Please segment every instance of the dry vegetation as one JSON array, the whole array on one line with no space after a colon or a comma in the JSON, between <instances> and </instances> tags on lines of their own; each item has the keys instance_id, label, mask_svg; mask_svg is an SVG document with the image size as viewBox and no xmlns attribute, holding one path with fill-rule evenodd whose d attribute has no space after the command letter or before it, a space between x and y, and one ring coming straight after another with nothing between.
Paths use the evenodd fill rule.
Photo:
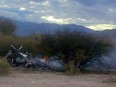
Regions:
<instances>
[{"instance_id":1,"label":"dry vegetation","mask_svg":"<svg viewBox=\"0 0 116 87\"><path fill-rule=\"evenodd\" d=\"M3 56L11 49L10 46L12 43L15 47L19 48L21 44L22 45L24 46L23 50L27 50L27 51L32 53L33 54L37 54L37 53L39 49L37 47L37 43L38 43L33 36L21 37L14 36L4 35L5 36L1 35L0 38L0 46L1 52L0 50L0 55Z\"/></svg>"},{"instance_id":2,"label":"dry vegetation","mask_svg":"<svg viewBox=\"0 0 116 87\"><path fill-rule=\"evenodd\" d=\"M10 67L10 66L7 62L3 57L0 57L0 75L5 75L9 73Z\"/></svg>"}]
</instances>

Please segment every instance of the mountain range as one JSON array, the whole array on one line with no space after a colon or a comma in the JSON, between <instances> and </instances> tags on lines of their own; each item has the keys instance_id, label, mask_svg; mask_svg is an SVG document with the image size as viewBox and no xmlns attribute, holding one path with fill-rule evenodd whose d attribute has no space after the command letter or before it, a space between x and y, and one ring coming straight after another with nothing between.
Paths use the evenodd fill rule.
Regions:
<instances>
[{"instance_id":1,"label":"mountain range","mask_svg":"<svg viewBox=\"0 0 116 87\"><path fill-rule=\"evenodd\" d=\"M72 24L63 24L61 25L53 23L39 23L25 22L14 20L11 21L16 25L16 32L15 30L16 35L22 36L26 36L31 34L46 33L52 33L57 30L62 29L69 29L73 31L85 32L88 33L93 34L97 36L106 38L116 40L116 29L108 30L108 29L101 31L95 31L86 27L80 25ZM0 18L4 18L5 17L0 17Z\"/></svg>"},{"instance_id":2,"label":"mountain range","mask_svg":"<svg viewBox=\"0 0 116 87\"><path fill-rule=\"evenodd\" d=\"M116 29L109 30L108 29L101 31L97 31L97 36L98 36L108 39L116 40Z\"/></svg>"},{"instance_id":3,"label":"mountain range","mask_svg":"<svg viewBox=\"0 0 116 87\"><path fill-rule=\"evenodd\" d=\"M25 22L17 21L13 21L16 26L16 32L15 33L20 36L21 35L22 36L31 35L29 34L44 33L50 33L51 31L51 33L57 30L62 29L69 29L73 31L86 32L86 33L95 34L97 36L98 36L102 37L107 38L115 40L114 39L116 40L116 29L108 30L108 29L101 31L95 31L86 27L80 25L72 24L65 24L61 25L53 23L39 23Z\"/></svg>"},{"instance_id":4,"label":"mountain range","mask_svg":"<svg viewBox=\"0 0 116 87\"><path fill-rule=\"evenodd\" d=\"M61 25L53 23L35 23L27 22L13 21L16 26L16 32L14 32L18 35L24 35L25 36L26 35L38 33L52 33L57 30L64 29L71 29L69 30L84 32L89 33L93 33L94 31L90 29L80 25L72 24L65 24Z\"/></svg>"}]
</instances>

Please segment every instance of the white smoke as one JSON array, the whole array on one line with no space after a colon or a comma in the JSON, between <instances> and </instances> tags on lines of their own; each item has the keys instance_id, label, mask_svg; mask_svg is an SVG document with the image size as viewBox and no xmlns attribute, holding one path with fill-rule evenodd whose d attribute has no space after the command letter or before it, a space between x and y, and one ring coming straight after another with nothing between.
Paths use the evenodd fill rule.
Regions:
<instances>
[{"instance_id":1,"label":"white smoke","mask_svg":"<svg viewBox=\"0 0 116 87\"><path fill-rule=\"evenodd\" d=\"M116 71L116 49L115 49L111 51L106 55L104 55L100 58L95 59L97 60L92 61L87 64L85 69L89 70L102 71Z\"/></svg>"}]
</instances>

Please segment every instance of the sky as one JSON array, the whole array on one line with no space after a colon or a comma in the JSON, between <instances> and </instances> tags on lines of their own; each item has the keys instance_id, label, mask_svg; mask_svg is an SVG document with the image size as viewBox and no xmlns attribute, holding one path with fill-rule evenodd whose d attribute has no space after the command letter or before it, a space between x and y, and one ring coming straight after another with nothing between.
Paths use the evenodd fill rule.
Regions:
<instances>
[{"instance_id":1,"label":"sky","mask_svg":"<svg viewBox=\"0 0 116 87\"><path fill-rule=\"evenodd\" d=\"M21 21L25 21L37 23L49 23L66 24L74 24L81 25L85 26L94 30L99 30L112 29L116 29L116 0L0 0L0 16L2 16L13 19Z\"/></svg>"}]
</instances>

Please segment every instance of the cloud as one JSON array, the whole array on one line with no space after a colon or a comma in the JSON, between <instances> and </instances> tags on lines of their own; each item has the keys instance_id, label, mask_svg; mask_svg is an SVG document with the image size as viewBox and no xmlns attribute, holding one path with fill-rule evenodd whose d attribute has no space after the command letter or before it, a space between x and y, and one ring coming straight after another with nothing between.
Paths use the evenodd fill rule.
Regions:
<instances>
[{"instance_id":1,"label":"cloud","mask_svg":"<svg viewBox=\"0 0 116 87\"><path fill-rule=\"evenodd\" d=\"M49 22L54 23L65 24L69 23L70 18L65 19L57 18L53 17L55 16L43 16L40 18L47 20Z\"/></svg>"},{"instance_id":2,"label":"cloud","mask_svg":"<svg viewBox=\"0 0 116 87\"><path fill-rule=\"evenodd\" d=\"M23 11L27 9L23 7L22 7L18 10Z\"/></svg>"},{"instance_id":3,"label":"cloud","mask_svg":"<svg viewBox=\"0 0 116 87\"><path fill-rule=\"evenodd\" d=\"M30 0L28 1L39 2L43 2L48 0Z\"/></svg>"},{"instance_id":4,"label":"cloud","mask_svg":"<svg viewBox=\"0 0 116 87\"><path fill-rule=\"evenodd\" d=\"M115 7L116 5L116 0L9 0L0 0L0 16L3 16L8 17L12 19L16 19L22 21L27 21L39 23L46 22L51 23L66 24L70 23L71 24L76 24L86 26L88 26L95 29L95 27L99 29L102 28L115 28L112 26L105 26L108 25L115 25L116 23L116 17L115 19L116 11ZM100 25L99 24L103 24L102 26ZM97 26L99 25L99 27Z\"/></svg>"},{"instance_id":5,"label":"cloud","mask_svg":"<svg viewBox=\"0 0 116 87\"><path fill-rule=\"evenodd\" d=\"M112 29L115 29L116 27L116 25L108 24L97 24L95 25L85 26L91 29L102 31L100 30L110 29L108 30Z\"/></svg>"},{"instance_id":6,"label":"cloud","mask_svg":"<svg viewBox=\"0 0 116 87\"><path fill-rule=\"evenodd\" d=\"M116 5L116 0L73 0L76 1L87 6L93 6L101 4L105 4L112 5Z\"/></svg>"},{"instance_id":7,"label":"cloud","mask_svg":"<svg viewBox=\"0 0 116 87\"><path fill-rule=\"evenodd\" d=\"M7 5L1 5L0 8L11 8Z\"/></svg>"},{"instance_id":8,"label":"cloud","mask_svg":"<svg viewBox=\"0 0 116 87\"><path fill-rule=\"evenodd\" d=\"M48 5L50 3L47 1L42 1L44 2L40 1L42 2L38 1L40 2L35 1L37 2L33 1L28 2L33 5Z\"/></svg>"}]
</instances>

